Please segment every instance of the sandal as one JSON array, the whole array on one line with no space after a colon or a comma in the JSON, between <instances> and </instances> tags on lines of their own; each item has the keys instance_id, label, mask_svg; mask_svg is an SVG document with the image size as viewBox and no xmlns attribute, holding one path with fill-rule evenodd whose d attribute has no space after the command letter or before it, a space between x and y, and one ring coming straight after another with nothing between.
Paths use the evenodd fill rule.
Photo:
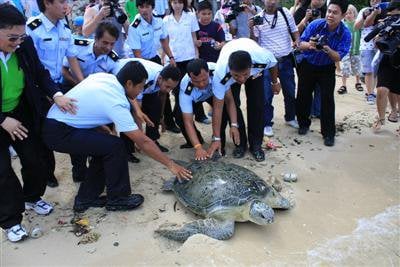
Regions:
<instances>
[{"instance_id":1,"label":"sandal","mask_svg":"<svg viewBox=\"0 0 400 267\"><path fill-rule=\"evenodd\" d=\"M361 83L356 83L355 86L356 90L358 91L362 91L365 89L363 88Z\"/></svg>"},{"instance_id":2,"label":"sandal","mask_svg":"<svg viewBox=\"0 0 400 267\"><path fill-rule=\"evenodd\" d=\"M347 93L347 89L346 86L342 86L338 89L337 93L338 91L338 94L346 94Z\"/></svg>"},{"instance_id":3,"label":"sandal","mask_svg":"<svg viewBox=\"0 0 400 267\"><path fill-rule=\"evenodd\" d=\"M389 115L388 116L388 121L395 123L399 122L398 121L398 116L396 111L391 111Z\"/></svg>"},{"instance_id":4,"label":"sandal","mask_svg":"<svg viewBox=\"0 0 400 267\"><path fill-rule=\"evenodd\" d=\"M385 124L385 119L378 119L373 123L372 128L374 132L379 132L384 124Z\"/></svg>"}]
</instances>

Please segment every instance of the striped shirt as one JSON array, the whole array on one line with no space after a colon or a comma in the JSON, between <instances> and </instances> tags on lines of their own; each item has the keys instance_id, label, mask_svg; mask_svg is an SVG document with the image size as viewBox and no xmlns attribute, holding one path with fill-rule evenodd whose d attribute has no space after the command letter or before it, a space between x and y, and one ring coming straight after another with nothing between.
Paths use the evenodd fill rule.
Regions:
<instances>
[{"instance_id":1,"label":"striped shirt","mask_svg":"<svg viewBox=\"0 0 400 267\"><path fill-rule=\"evenodd\" d=\"M339 53L341 59L349 53L351 45L351 34L348 28L341 22L334 32L329 31L328 26L325 19L318 19L311 22L307 27L303 33L301 37L301 41L309 42L310 38L318 34L321 36L323 35L328 37L328 44L330 48ZM327 65L334 64L333 60L323 51L315 50L308 50L304 52L304 57L307 62L314 65L322 66Z\"/></svg>"},{"instance_id":2,"label":"striped shirt","mask_svg":"<svg viewBox=\"0 0 400 267\"><path fill-rule=\"evenodd\" d=\"M263 17L264 24L255 26L253 27L254 35L258 38L258 42L260 46L267 49L272 52L275 57L278 58L288 55L292 50L292 40L290 35L288 31L288 27L284 17L280 11L276 11L276 25L273 29L271 26L274 20L275 14L268 14L263 11L256 15ZM289 23L290 29L292 33L297 32L298 30L293 17L287 8L283 8L282 11L285 12L287 18Z\"/></svg>"}]
</instances>

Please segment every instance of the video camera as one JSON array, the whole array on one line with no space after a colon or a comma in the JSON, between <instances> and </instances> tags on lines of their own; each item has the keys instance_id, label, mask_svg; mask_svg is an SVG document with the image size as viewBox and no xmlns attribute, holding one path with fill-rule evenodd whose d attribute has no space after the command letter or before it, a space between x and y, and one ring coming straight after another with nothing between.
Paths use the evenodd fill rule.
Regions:
<instances>
[{"instance_id":1,"label":"video camera","mask_svg":"<svg viewBox=\"0 0 400 267\"><path fill-rule=\"evenodd\" d=\"M104 5L110 7L110 13L108 17L115 17L120 24L124 24L127 19L127 17L126 15L120 6L118 2L118 0L107 0L109 1L105 1Z\"/></svg>"},{"instance_id":2,"label":"video camera","mask_svg":"<svg viewBox=\"0 0 400 267\"><path fill-rule=\"evenodd\" d=\"M222 8L228 8L230 9L227 15L226 14L225 22L228 23L235 19L237 19L236 18L240 12L244 11L244 7L241 4L239 0L231 0L222 6Z\"/></svg>"},{"instance_id":3,"label":"video camera","mask_svg":"<svg viewBox=\"0 0 400 267\"><path fill-rule=\"evenodd\" d=\"M321 11L319 9L315 8L314 8L312 9L311 10L312 16L313 18L317 18L321 16Z\"/></svg>"},{"instance_id":4,"label":"video camera","mask_svg":"<svg viewBox=\"0 0 400 267\"><path fill-rule=\"evenodd\" d=\"M364 38L365 42L369 42L370 41L377 36L379 37L375 43L377 47L383 54L392 55L396 52L397 48L400 44L400 15L393 15L386 18L382 21L378 23L370 33Z\"/></svg>"},{"instance_id":5,"label":"video camera","mask_svg":"<svg viewBox=\"0 0 400 267\"><path fill-rule=\"evenodd\" d=\"M328 45L328 37L325 35L321 35L317 34L317 35L311 37L310 40L316 43L316 49L318 50L322 50L325 45Z\"/></svg>"}]
</instances>

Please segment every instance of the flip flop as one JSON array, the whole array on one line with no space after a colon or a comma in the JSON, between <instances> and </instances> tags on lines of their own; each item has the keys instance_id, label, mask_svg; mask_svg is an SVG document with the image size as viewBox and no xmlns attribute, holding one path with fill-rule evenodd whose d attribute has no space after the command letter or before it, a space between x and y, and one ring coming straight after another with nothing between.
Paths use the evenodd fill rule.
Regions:
<instances>
[{"instance_id":1,"label":"flip flop","mask_svg":"<svg viewBox=\"0 0 400 267\"><path fill-rule=\"evenodd\" d=\"M355 86L356 90L358 91L362 91L365 89L363 88L361 83L356 83Z\"/></svg>"},{"instance_id":2,"label":"flip flop","mask_svg":"<svg viewBox=\"0 0 400 267\"><path fill-rule=\"evenodd\" d=\"M389 115L388 116L388 121L395 123L399 122L398 121L398 116L396 111L391 111Z\"/></svg>"},{"instance_id":3,"label":"flip flop","mask_svg":"<svg viewBox=\"0 0 400 267\"><path fill-rule=\"evenodd\" d=\"M338 94L346 94L347 93L347 89L346 86L342 86L338 89L337 93L338 91Z\"/></svg>"}]
</instances>

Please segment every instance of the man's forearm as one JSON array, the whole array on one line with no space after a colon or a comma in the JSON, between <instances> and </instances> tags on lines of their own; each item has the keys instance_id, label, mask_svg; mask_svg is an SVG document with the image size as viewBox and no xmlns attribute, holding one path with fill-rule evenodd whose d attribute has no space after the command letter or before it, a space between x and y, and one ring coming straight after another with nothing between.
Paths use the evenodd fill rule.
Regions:
<instances>
[{"instance_id":1,"label":"man's forearm","mask_svg":"<svg viewBox=\"0 0 400 267\"><path fill-rule=\"evenodd\" d=\"M184 124L185 129L192 145L195 146L200 143L199 138L198 140L197 134L194 127L193 118L193 114L186 114L182 113L182 116Z\"/></svg>"},{"instance_id":2,"label":"man's forearm","mask_svg":"<svg viewBox=\"0 0 400 267\"><path fill-rule=\"evenodd\" d=\"M213 97L213 113L212 120L213 136L220 137L220 131L222 118L222 114L223 110L224 100L220 100L215 97Z\"/></svg>"},{"instance_id":3,"label":"man's forearm","mask_svg":"<svg viewBox=\"0 0 400 267\"><path fill-rule=\"evenodd\" d=\"M173 55L170 48L169 43L169 38L165 38L167 39L164 39L160 41L161 43L162 49L166 55L170 58L174 56Z\"/></svg>"},{"instance_id":4,"label":"man's forearm","mask_svg":"<svg viewBox=\"0 0 400 267\"><path fill-rule=\"evenodd\" d=\"M68 61L71 69L78 82L82 81L84 78L84 77L80 68L79 62L78 61L76 57L70 57L72 58L68 58Z\"/></svg>"},{"instance_id":5,"label":"man's forearm","mask_svg":"<svg viewBox=\"0 0 400 267\"><path fill-rule=\"evenodd\" d=\"M273 83L277 83L278 81L278 67L276 64L275 66L269 69L269 70L271 77L271 82Z\"/></svg>"},{"instance_id":6,"label":"man's forearm","mask_svg":"<svg viewBox=\"0 0 400 267\"><path fill-rule=\"evenodd\" d=\"M225 99L226 107L230 120L231 123L238 123L237 116L236 104L235 104L233 96L230 90L226 93Z\"/></svg>"},{"instance_id":7,"label":"man's forearm","mask_svg":"<svg viewBox=\"0 0 400 267\"><path fill-rule=\"evenodd\" d=\"M85 37L89 37L90 35L94 33L98 25L101 21L102 19L100 15L98 14L91 20L82 27L82 32Z\"/></svg>"},{"instance_id":8,"label":"man's forearm","mask_svg":"<svg viewBox=\"0 0 400 267\"><path fill-rule=\"evenodd\" d=\"M69 68L65 67L63 67L62 70L62 74L64 79L73 85L77 84L77 82L74 78L72 74L69 70Z\"/></svg>"},{"instance_id":9,"label":"man's forearm","mask_svg":"<svg viewBox=\"0 0 400 267\"><path fill-rule=\"evenodd\" d=\"M328 54L327 55L331 58L331 60L335 62L339 62L341 60L340 55L339 53L332 49L328 47L329 48L324 48L324 52Z\"/></svg>"}]
</instances>

